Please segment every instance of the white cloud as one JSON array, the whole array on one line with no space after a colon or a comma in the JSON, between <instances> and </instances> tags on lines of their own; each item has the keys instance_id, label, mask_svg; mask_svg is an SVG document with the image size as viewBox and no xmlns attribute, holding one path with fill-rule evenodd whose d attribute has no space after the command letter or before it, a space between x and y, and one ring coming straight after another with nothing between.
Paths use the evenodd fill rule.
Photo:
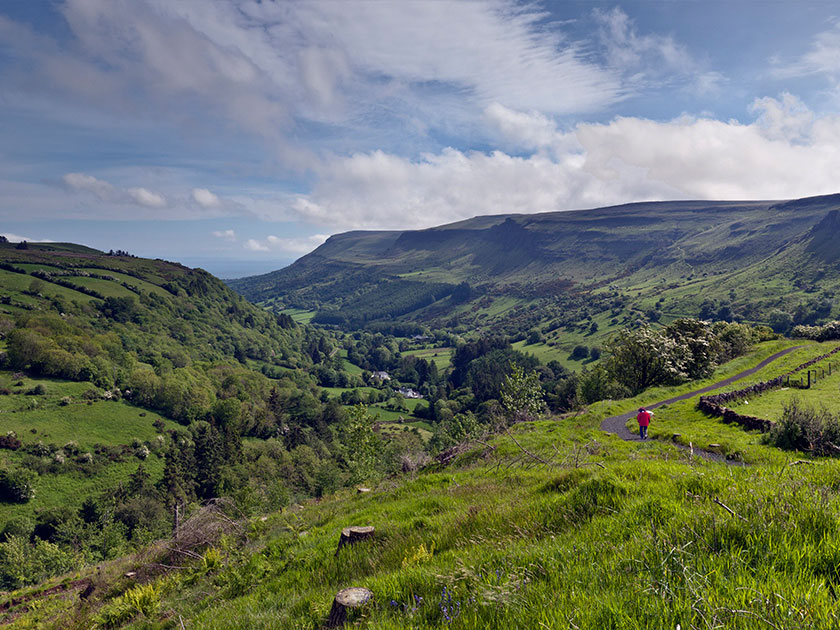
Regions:
<instances>
[{"instance_id":1,"label":"white cloud","mask_svg":"<svg viewBox=\"0 0 840 630\"><path fill-rule=\"evenodd\" d=\"M63 184L70 190L88 192L105 202L120 204L130 204L159 209L167 206L166 198L162 195L142 187L135 187L124 189L116 187L108 182L84 173L67 173L62 178Z\"/></svg>"},{"instance_id":2,"label":"white cloud","mask_svg":"<svg viewBox=\"0 0 840 630\"><path fill-rule=\"evenodd\" d=\"M635 23L620 7L608 11L594 9L592 14L599 27L600 42L604 52L608 66L622 77L626 89L660 88L665 84L682 84L691 92L705 96L718 92L722 83L726 83L726 77L719 72L706 69L689 51L686 47L669 35L639 33Z\"/></svg>"},{"instance_id":3,"label":"white cloud","mask_svg":"<svg viewBox=\"0 0 840 630\"><path fill-rule=\"evenodd\" d=\"M93 193L97 197L104 201L109 201L114 199L117 195L116 189L109 183L92 176L82 173L67 173L62 178L63 183L71 189Z\"/></svg>"},{"instance_id":4,"label":"white cloud","mask_svg":"<svg viewBox=\"0 0 840 630\"><path fill-rule=\"evenodd\" d=\"M215 208L220 206L221 204L219 197L207 189L201 188L194 188L191 194L192 200L204 208Z\"/></svg>"},{"instance_id":5,"label":"white cloud","mask_svg":"<svg viewBox=\"0 0 840 630\"><path fill-rule=\"evenodd\" d=\"M70 102L143 121L156 119L217 126L219 119L269 140L281 155L306 168L313 157L294 140L304 119L379 132L383 101L401 127L420 109L436 111L454 99L476 113L495 102L519 110L537 110L552 114L591 112L621 100L626 95L619 76L589 59L589 49L563 37L561 27L547 29L539 6L504 0L484 2L333 2L267 3L254 0L186 2L162 0L67 0L61 6L70 37L58 40L0 16L0 35L18 63L4 72L4 83L22 92L64 102L63 111Z\"/></svg>"},{"instance_id":6,"label":"white cloud","mask_svg":"<svg viewBox=\"0 0 840 630\"><path fill-rule=\"evenodd\" d=\"M377 151L332 160L319 173L319 180L311 194L299 197L293 207L302 219L334 228L417 228L441 224L481 214L530 213L599 206L636 200L697 199L785 199L838 192L836 173L840 171L840 115L816 117L789 94L777 99L758 99L752 107L759 119L749 124L685 116L665 122L623 116L605 124L578 124L571 133L553 132L541 117L494 110L497 118L516 122L506 127L521 145L565 147L550 155L542 151L525 158L499 153L464 152L451 148L413 160Z\"/></svg>"},{"instance_id":7,"label":"white cloud","mask_svg":"<svg viewBox=\"0 0 840 630\"><path fill-rule=\"evenodd\" d=\"M273 251L290 255L302 255L310 252L325 242L329 236L328 234L317 234L308 236L296 238L283 238L272 235L268 235L263 242L255 239L249 239L244 245L245 249L262 252Z\"/></svg>"},{"instance_id":8,"label":"white cloud","mask_svg":"<svg viewBox=\"0 0 840 630\"><path fill-rule=\"evenodd\" d=\"M164 197L145 188L139 187L126 189L126 192L130 198L140 205L152 208L162 208L166 206L166 201Z\"/></svg>"},{"instance_id":9,"label":"white cloud","mask_svg":"<svg viewBox=\"0 0 840 630\"><path fill-rule=\"evenodd\" d=\"M4 236L9 242L20 242L25 241L33 243L38 242L45 242L50 243L55 241L49 239L37 238L32 238L15 234L8 232L3 232L5 233L0 233L0 235Z\"/></svg>"},{"instance_id":10,"label":"white cloud","mask_svg":"<svg viewBox=\"0 0 840 630\"><path fill-rule=\"evenodd\" d=\"M817 34L808 51L798 58L790 61L775 60L774 74L782 78L796 77L822 74L837 82L840 77L840 22L831 29Z\"/></svg>"},{"instance_id":11,"label":"white cloud","mask_svg":"<svg viewBox=\"0 0 840 630\"><path fill-rule=\"evenodd\" d=\"M260 252L269 251L269 247L265 244L261 243L254 239L249 239L244 243L243 247L249 251Z\"/></svg>"},{"instance_id":12,"label":"white cloud","mask_svg":"<svg viewBox=\"0 0 840 630\"><path fill-rule=\"evenodd\" d=\"M229 241L234 242L236 241L236 236L235 231L231 229L220 231L212 231L213 236Z\"/></svg>"}]
</instances>

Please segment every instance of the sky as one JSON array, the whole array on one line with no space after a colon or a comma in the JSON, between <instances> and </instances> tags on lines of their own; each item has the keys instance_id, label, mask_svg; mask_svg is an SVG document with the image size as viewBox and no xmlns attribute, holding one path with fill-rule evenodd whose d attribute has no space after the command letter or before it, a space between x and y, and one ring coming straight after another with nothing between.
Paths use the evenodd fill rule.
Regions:
<instances>
[{"instance_id":1,"label":"sky","mask_svg":"<svg viewBox=\"0 0 840 630\"><path fill-rule=\"evenodd\" d=\"M835 2L731 0L604 2L321 0L3 0L0 4L0 232L12 240L66 241L200 266L224 278L279 269L321 244L329 235L354 229L419 229L481 215L572 210L648 200L703 199L787 199L840 192L840 6Z\"/></svg>"}]
</instances>

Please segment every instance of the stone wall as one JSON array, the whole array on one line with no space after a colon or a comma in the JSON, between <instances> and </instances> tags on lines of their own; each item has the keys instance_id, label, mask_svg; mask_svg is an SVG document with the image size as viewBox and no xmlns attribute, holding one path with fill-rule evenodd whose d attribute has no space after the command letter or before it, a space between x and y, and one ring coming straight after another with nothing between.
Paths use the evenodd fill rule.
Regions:
<instances>
[{"instance_id":1,"label":"stone wall","mask_svg":"<svg viewBox=\"0 0 840 630\"><path fill-rule=\"evenodd\" d=\"M787 378L828 358L840 351L840 345L830 352L814 358L798 366L794 369L778 377L737 390L709 396L701 396L696 407L705 414L721 417L725 423L729 424L733 423L738 424L749 430L759 430L766 433L774 425L773 421L752 416L741 414L727 408L724 404L759 395L767 391L781 387Z\"/></svg>"}]
</instances>

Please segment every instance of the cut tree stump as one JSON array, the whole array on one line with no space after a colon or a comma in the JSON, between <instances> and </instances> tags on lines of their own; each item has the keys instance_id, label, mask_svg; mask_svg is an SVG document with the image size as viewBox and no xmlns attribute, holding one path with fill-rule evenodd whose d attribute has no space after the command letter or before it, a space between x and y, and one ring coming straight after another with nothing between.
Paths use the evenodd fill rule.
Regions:
<instances>
[{"instance_id":1,"label":"cut tree stump","mask_svg":"<svg viewBox=\"0 0 840 630\"><path fill-rule=\"evenodd\" d=\"M363 607L372 597L372 591L366 588L360 587L352 587L341 590L337 593L334 599L332 606L326 625L327 628L338 628L343 626L348 620L348 610L350 610Z\"/></svg>"},{"instance_id":2,"label":"cut tree stump","mask_svg":"<svg viewBox=\"0 0 840 630\"><path fill-rule=\"evenodd\" d=\"M345 545L351 545L361 541L372 537L374 533L375 529L373 526L352 526L342 530L339 542L335 554L337 556L341 548Z\"/></svg>"}]
</instances>

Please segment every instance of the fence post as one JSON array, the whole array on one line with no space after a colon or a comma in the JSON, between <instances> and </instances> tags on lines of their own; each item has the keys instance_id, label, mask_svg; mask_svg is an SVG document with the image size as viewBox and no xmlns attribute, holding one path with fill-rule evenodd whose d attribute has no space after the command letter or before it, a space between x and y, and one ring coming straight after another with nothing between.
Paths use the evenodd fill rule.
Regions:
<instances>
[{"instance_id":1,"label":"fence post","mask_svg":"<svg viewBox=\"0 0 840 630\"><path fill-rule=\"evenodd\" d=\"M808 380L807 387L809 390L811 386L811 370L808 370L807 373Z\"/></svg>"}]
</instances>

